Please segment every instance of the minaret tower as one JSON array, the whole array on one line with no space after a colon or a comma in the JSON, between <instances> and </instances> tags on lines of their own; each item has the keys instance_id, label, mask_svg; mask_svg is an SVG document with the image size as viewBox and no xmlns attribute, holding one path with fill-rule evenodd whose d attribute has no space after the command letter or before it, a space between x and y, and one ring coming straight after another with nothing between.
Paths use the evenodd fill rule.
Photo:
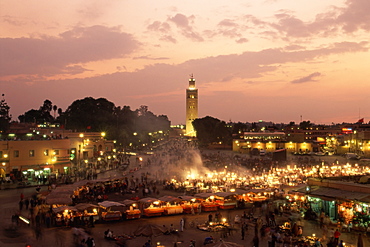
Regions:
<instances>
[{"instance_id":1,"label":"minaret tower","mask_svg":"<svg viewBox=\"0 0 370 247\"><path fill-rule=\"evenodd\" d=\"M195 84L195 80L193 76L194 75L190 75L189 83L189 87L186 91L186 136L195 137L196 135L195 131L192 124L193 121L198 118L198 89L196 89Z\"/></svg>"}]
</instances>

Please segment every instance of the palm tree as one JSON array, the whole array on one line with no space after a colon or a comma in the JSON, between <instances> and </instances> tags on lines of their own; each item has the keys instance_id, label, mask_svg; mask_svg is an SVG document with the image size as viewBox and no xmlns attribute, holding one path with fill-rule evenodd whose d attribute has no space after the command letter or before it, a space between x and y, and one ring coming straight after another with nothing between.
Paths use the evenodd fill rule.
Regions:
<instances>
[{"instance_id":1,"label":"palm tree","mask_svg":"<svg viewBox=\"0 0 370 247\"><path fill-rule=\"evenodd\" d=\"M55 115L58 108L57 105L53 105L54 117L54 121L56 117Z\"/></svg>"}]
</instances>

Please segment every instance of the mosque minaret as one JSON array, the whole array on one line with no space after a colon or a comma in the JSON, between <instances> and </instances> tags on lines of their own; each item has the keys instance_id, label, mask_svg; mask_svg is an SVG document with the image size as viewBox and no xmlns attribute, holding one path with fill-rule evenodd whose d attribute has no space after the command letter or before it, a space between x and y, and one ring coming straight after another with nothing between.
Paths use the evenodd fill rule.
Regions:
<instances>
[{"instance_id":1,"label":"mosque minaret","mask_svg":"<svg viewBox=\"0 0 370 247\"><path fill-rule=\"evenodd\" d=\"M189 81L189 86L186 90L186 136L195 137L196 133L193 127L192 122L196 119L198 118L198 89L196 89L195 84L195 80L193 76L194 75L191 75Z\"/></svg>"}]
</instances>

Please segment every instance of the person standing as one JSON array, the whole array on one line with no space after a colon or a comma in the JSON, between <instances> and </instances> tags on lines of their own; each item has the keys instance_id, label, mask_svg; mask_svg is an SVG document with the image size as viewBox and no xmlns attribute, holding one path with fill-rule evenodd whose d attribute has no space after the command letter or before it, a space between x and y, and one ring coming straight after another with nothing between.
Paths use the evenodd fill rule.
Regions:
<instances>
[{"instance_id":1,"label":"person standing","mask_svg":"<svg viewBox=\"0 0 370 247\"><path fill-rule=\"evenodd\" d=\"M208 221L209 223L213 221L212 220L213 217L211 213L208 215Z\"/></svg>"},{"instance_id":2,"label":"person standing","mask_svg":"<svg viewBox=\"0 0 370 247\"><path fill-rule=\"evenodd\" d=\"M20 200L19 203L19 211L22 211L23 207L23 200Z\"/></svg>"},{"instance_id":3,"label":"person standing","mask_svg":"<svg viewBox=\"0 0 370 247\"><path fill-rule=\"evenodd\" d=\"M25 207L27 211L29 207L29 199L26 198L24 201Z\"/></svg>"},{"instance_id":4,"label":"person standing","mask_svg":"<svg viewBox=\"0 0 370 247\"><path fill-rule=\"evenodd\" d=\"M243 241L245 237L245 225L243 224L241 228L241 235Z\"/></svg>"},{"instance_id":5,"label":"person standing","mask_svg":"<svg viewBox=\"0 0 370 247\"><path fill-rule=\"evenodd\" d=\"M252 241L253 247L259 247L259 240L258 235L255 235Z\"/></svg>"},{"instance_id":6,"label":"person standing","mask_svg":"<svg viewBox=\"0 0 370 247\"><path fill-rule=\"evenodd\" d=\"M184 220L185 219L181 218L180 223L180 231L183 232L184 228Z\"/></svg>"},{"instance_id":7,"label":"person standing","mask_svg":"<svg viewBox=\"0 0 370 247\"><path fill-rule=\"evenodd\" d=\"M339 243L339 238L341 234L339 231L339 229L336 229L335 233L334 231L334 237L335 245L336 247Z\"/></svg>"}]
</instances>

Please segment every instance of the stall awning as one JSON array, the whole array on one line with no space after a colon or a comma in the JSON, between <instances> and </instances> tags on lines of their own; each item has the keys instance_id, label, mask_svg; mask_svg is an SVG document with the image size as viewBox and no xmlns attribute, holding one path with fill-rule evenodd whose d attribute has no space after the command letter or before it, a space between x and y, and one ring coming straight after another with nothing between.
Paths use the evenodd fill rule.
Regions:
<instances>
[{"instance_id":1,"label":"stall awning","mask_svg":"<svg viewBox=\"0 0 370 247\"><path fill-rule=\"evenodd\" d=\"M211 196L214 196L214 193L197 193L199 194L195 194L194 197L199 198L205 199Z\"/></svg>"},{"instance_id":2,"label":"stall awning","mask_svg":"<svg viewBox=\"0 0 370 247\"><path fill-rule=\"evenodd\" d=\"M218 192L214 194L219 197L225 197L223 198L230 196L236 195L236 193L234 192Z\"/></svg>"},{"instance_id":3,"label":"stall awning","mask_svg":"<svg viewBox=\"0 0 370 247\"><path fill-rule=\"evenodd\" d=\"M324 197L328 198L344 200L351 201L370 202L370 195L367 193L356 192L341 190L331 188L321 187L311 187L311 190L309 194L311 196Z\"/></svg>"},{"instance_id":4,"label":"stall awning","mask_svg":"<svg viewBox=\"0 0 370 247\"><path fill-rule=\"evenodd\" d=\"M104 202L99 202L98 205L103 207L106 208L112 207L115 206L126 206L123 204L118 202L110 201L102 201Z\"/></svg>"}]
</instances>

